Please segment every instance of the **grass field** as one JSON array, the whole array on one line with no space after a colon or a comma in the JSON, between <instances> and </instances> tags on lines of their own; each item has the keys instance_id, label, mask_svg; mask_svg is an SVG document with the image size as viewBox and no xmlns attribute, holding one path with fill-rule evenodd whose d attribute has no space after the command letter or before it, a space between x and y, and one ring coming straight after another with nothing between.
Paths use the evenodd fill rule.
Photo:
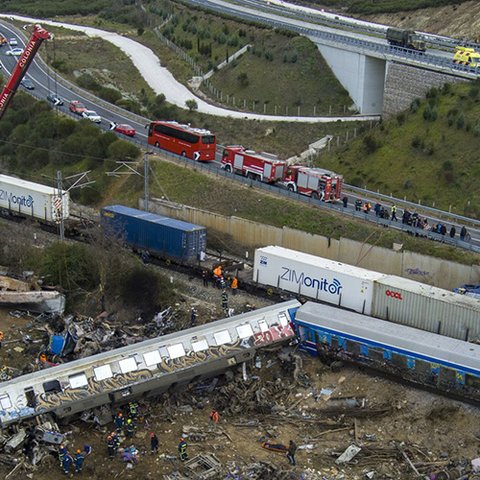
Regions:
<instances>
[{"instance_id":1,"label":"grass field","mask_svg":"<svg viewBox=\"0 0 480 480\"><path fill-rule=\"evenodd\" d=\"M321 165L342 172L347 182L398 197L416 201L446 209L452 208L455 213L480 216L480 165L478 161L480 146L480 81L472 84L448 86L440 91L433 90L427 99L414 105L415 113L408 112L382 124L374 132L358 138L347 146L331 154L326 153L321 159Z\"/></svg>"},{"instance_id":2,"label":"grass field","mask_svg":"<svg viewBox=\"0 0 480 480\"><path fill-rule=\"evenodd\" d=\"M429 7L437 7L445 5L462 3L462 0L317 0L309 0L300 2L304 4L313 5L317 7L327 7L339 11L343 11L347 13L354 13L369 14L408 11Z\"/></svg>"},{"instance_id":3,"label":"grass field","mask_svg":"<svg viewBox=\"0 0 480 480\"><path fill-rule=\"evenodd\" d=\"M431 241L418 239L387 229L374 227L365 222L349 220L344 216L328 213L301 203L287 200L266 194L254 188L242 186L224 179L212 176L162 160L158 157L151 157L152 174L150 188L152 197L164 197L177 202L226 215L233 215L254 221L279 227L285 226L334 238L344 237L391 249L394 242L403 243L404 249L468 264L479 264L480 256ZM114 198L121 203L136 207L138 198L142 196L143 180L137 176L119 179L108 201Z\"/></svg>"},{"instance_id":4,"label":"grass field","mask_svg":"<svg viewBox=\"0 0 480 480\"><path fill-rule=\"evenodd\" d=\"M161 118L151 113L148 107L154 98L154 93L131 63L130 59L116 47L98 38L90 38L83 34L70 35L68 30L59 29L55 41L55 50L50 45L47 50L48 60L52 66L54 50L55 52L55 64L60 74L73 82L81 72L90 74L99 84L119 90L125 97L134 99L143 103L143 114L148 117L187 122L199 127L210 129L217 134L218 142L222 144L240 143L250 148L275 153L285 158L302 152L313 142L329 134L345 137L348 130L352 136L353 128L360 128L360 122L344 124L340 122L328 124L303 124L280 122L269 122L249 121L221 118L184 110L174 107L165 108ZM90 16L87 23L94 26L99 22ZM167 49L158 53L163 62L163 53L173 53ZM111 24L101 21L102 25L112 28ZM159 48L158 43L152 35L152 42ZM84 22L77 19L78 24ZM136 34L130 30L131 36ZM146 32L143 37L150 36ZM100 50L103 55L97 55Z\"/></svg>"}]
</instances>

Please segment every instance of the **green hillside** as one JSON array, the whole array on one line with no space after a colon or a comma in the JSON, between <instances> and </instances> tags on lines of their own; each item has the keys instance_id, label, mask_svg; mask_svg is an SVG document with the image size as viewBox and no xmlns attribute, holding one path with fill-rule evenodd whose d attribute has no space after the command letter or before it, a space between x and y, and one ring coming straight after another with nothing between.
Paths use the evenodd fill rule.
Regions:
<instances>
[{"instance_id":1,"label":"green hillside","mask_svg":"<svg viewBox=\"0 0 480 480\"><path fill-rule=\"evenodd\" d=\"M413 102L409 111L383 123L371 132L360 136L343 148L323 155L317 160L317 164L342 173L348 183L411 200L447 209L451 206L454 213L480 216L480 80L471 83L459 85L446 85L440 90L432 89L425 100Z\"/></svg>"},{"instance_id":2,"label":"green hillside","mask_svg":"<svg viewBox=\"0 0 480 480\"><path fill-rule=\"evenodd\" d=\"M317 7L326 7L347 13L354 13L369 14L395 12L408 11L431 7L439 7L447 5L453 5L463 3L463 0L309 0L294 3L299 3L315 5Z\"/></svg>"}]
</instances>

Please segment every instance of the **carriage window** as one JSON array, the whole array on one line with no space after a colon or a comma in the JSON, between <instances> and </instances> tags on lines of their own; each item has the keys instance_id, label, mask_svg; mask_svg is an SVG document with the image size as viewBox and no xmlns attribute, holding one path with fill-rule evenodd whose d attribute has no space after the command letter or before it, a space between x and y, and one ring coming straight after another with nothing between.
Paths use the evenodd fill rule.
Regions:
<instances>
[{"instance_id":1,"label":"carriage window","mask_svg":"<svg viewBox=\"0 0 480 480\"><path fill-rule=\"evenodd\" d=\"M172 360L178 358L182 357L186 355L184 349L183 344L179 343L179 344L172 345L167 347L168 353L170 357Z\"/></svg>"},{"instance_id":2,"label":"carriage window","mask_svg":"<svg viewBox=\"0 0 480 480\"><path fill-rule=\"evenodd\" d=\"M119 361L119 366L122 373L125 374L137 370L137 365L136 360L132 357L131 357Z\"/></svg>"},{"instance_id":3,"label":"carriage window","mask_svg":"<svg viewBox=\"0 0 480 480\"><path fill-rule=\"evenodd\" d=\"M252 336L253 336L253 331L251 326L249 325L251 324L247 324L239 326L238 325L237 330L238 336L242 339L248 338Z\"/></svg>"},{"instance_id":4,"label":"carriage window","mask_svg":"<svg viewBox=\"0 0 480 480\"><path fill-rule=\"evenodd\" d=\"M71 388L80 388L88 385L88 381L86 375L83 373L79 374L78 374L70 376L69 379L70 384Z\"/></svg>"},{"instance_id":5,"label":"carriage window","mask_svg":"<svg viewBox=\"0 0 480 480\"><path fill-rule=\"evenodd\" d=\"M202 340L201 340L194 342L191 343L193 351L195 352L199 352L203 351L208 350L208 342L204 339Z\"/></svg>"},{"instance_id":6,"label":"carriage window","mask_svg":"<svg viewBox=\"0 0 480 480\"><path fill-rule=\"evenodd\" d=\"M217 345L218 346L229 343L231 342L231 338L229 332L225 330L213 334Z\"/></svg>"},{"instance_id":7,"label":"carriage window","mask_svg":"<svg viewBox=\"0 0 480 480\"><path fill-rule=\"evenodd\" d=\"M3 410L8 409L12 407L12 403L11 402L8 394L2 394L4 395L0 395L0 405Z\"/></svg>"},{"instance_id":8,"label":"carriage window","mask_svg":"<svg viewBox=\"0 0 480 480\"><path fill-rule=\"evenodd\" d=\"M94 368L94 373L96 381L100 381L113 377L113 374L110 365L105 365L98 367Z\"/></svg>"},{"instance_id":9,"label":"carriage window","mask_svg":"<svg viewBox=\"0 0 480 480\"><path fill-rule=\"evenodd\" d=\"M259 321L258 324L261 332L264 333L268 331L269 329L268 324L267 322L262 320L263 321Z\"/></svg>"},{"instance_id":10,"label":"carriage window","mask_svg":"<svg viewBox=\"0 0 480 480\"><path fill-rule=\"evenodd\" d=\"M157 350L153 350L155 351L148 352L144 354L143 355L145 363L148 366L152 366L161 363L161 359L160 352Z\"/></svg>"},{"instance_id":11,"label":"carriage window","mask_svg":"<svg viewBox=\"0 0 480 480\"><path fill-rule=\"evenodd\" d=\"M279 320L281 325L283 326L287 326L288 324L289 323L286 315L285 312L280 312L278 315Z\"/></svg>"},{"instance_id":12,"label":"carriage window","mask_svg":"<svg viewBox=\"0 0 480 480\"><path fill-rule=\"evenodd\" d=\"M46 394L47 393L57 393L62 391L62 389L59 381L57 380L51 380L53 381L44 382L43 384L43 388Z\"/></svg>"}]
</instances>

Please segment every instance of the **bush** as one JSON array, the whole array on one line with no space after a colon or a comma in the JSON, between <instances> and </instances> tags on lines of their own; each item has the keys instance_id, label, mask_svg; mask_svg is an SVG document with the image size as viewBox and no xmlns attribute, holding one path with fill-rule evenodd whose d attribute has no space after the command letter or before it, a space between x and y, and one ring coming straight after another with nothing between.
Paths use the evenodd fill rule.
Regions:
<instances>
[{"instance_id":1,"label":"bush","mask_svg":"<svg viewBox=\"0 0 480 480\"><path fill-rule=\"evenodd\" d=\"M248 74L246 72L242 72L237 76L237 80L241 87L247 87L249 84Z\"/></svg>"},{"instance_id":2,"label":"bush","mask_svg":"<svg viewBox=\"0 0 480 480\"><path fill-rule=\"evenodd\" d=\"M101 88L100 84L93 78L93 76L87 73L85 73L76 78L76 83L82 88L95 91Z\"/></svg>"},{"instance_id":3,"label":"bush","mask_svg":"<svg viewBox=\"0 0 480 480\"><path fill-rule=\"evenodd\" d=\"M372 134L367 134L363 139L363 144L365 148L365 150L367 154L371 154L375 152L381 145L377 138Z\"/></svg>"},{"instance_id":4,"label":"bush","mask_svg":"<svg viewBox=\"0 0 480 480\"><path fill-rule=\"evenodd\" d=\"M465 125L465 119L463 113L460 113L457 118L456 121L456 125L457 129L463 129Z\"/></svg>"},{"instance_id":5,"label":"bush","mask_svg":"<svg viewBox=\"0 0 480 480\"><path fill-rule=\"evenodd\" d=\"M133 160L140 156L140 149L132 143L122 140L117 140L108 146L107 151L108 157L114 160Z\"/></svg>"},{"instance_id":6,"label":"bush","mask_svg":"<svg viewBox=\"0 0 480 480\"><path fill-rule=\"evenodd\" d=\"M122 99L122 94L117 90L113 88L107 87L101 87L98 92L98 95L103 99L113 104Z\"/></svg>"},{"instance_id":7,"label":"bush","mask_svg":"<svg viewBox=\"0 0 480 480\"><path fill-rule=\"evenodd\" d=\"M424 147L424 143L423 139L418 136L414 136L411 142L411 146L416 149L423 149Z\"/></svg>"},{"instance_id":8,"label":"bush","mask_svg":"<svg viewBox=\"0 0 480 480\"><path fill-rule=\"evenodd\" d=\"M413 100L410 106L410 110L412 113L416 113L418 110L421 104L420 99L416 98L418 99Z\"/></svg>"},{"instance_id":9,"label":"bush","mask_svg":"<svg viewBox=\"0 0 480 480\"><path fill-rule=\"evenodd\" d=\"M83 245L60 243L55 243L45 249L41 269L41 274L47 278L48 282L53 285L58 285L68 292L72 292L76 290L91 290L95 289L99 282L99 273L97 265L91 254L90 249Z\"/></svg>"},{"instance_id":10,"label":"bush","mask_svg":"<svg viewBox=\"0 0 480 480\"><path fill-rule=\"evenodd\" d=\"M198 109L198 105L196 101L197 100L191 99L187 99L189 100L186 100L185 104L189 110L191 112Z\"/></svg>"}]
</instances>

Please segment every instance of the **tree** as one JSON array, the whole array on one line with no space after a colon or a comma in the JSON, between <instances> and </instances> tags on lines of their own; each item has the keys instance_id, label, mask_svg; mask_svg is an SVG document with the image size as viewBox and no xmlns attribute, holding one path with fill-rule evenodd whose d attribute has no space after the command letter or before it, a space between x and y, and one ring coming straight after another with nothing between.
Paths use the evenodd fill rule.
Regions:
<instances>
[{"instance_id":1,"label":"tree","mask_svg":"<svg viewBox=\"0 0 480 480\"><path fill-rule=\"evenodd\" d=\"M198 109L198 105L196 101L197 100L191 99L187 100L186 100L185 104L187 107L191 112Z\"/></svg>"},{"instance_id":2,"label":"tree","mask_svg":"<svg viewBox=\"0 0 480 480\"><path fill-rule=\"evenodd\" d=\"M242 72L237 76L237 80L242 87L245 87L249 85L249 82L248 75L246 72Z\"/></svg>"}]
</instances>

